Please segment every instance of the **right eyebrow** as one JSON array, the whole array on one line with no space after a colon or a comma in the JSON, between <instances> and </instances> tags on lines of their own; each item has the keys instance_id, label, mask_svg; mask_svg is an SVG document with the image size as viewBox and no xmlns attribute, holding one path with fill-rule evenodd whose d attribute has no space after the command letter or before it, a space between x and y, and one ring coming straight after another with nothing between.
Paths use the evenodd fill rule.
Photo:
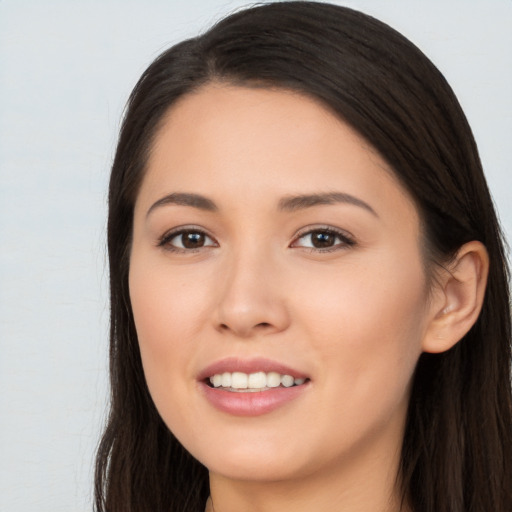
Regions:
<instances>
[{"instance_id":1,"label":"right eyebrow","mask_svg":"<svg viewBox=\"0 0 512 512\"><path fill-rule=\"evenodd\" d=\"M218 211L217 205L211 200L199 194L187 193L171 193L161 198L151 205L146 214L147 218L150 213L156 209L156 208L171 204L194 207L202 210L214 212Z\"/></svg>"},{"instance_id":2,"label":"right eyebrow","mask_svg":"<svg viewBox=\"0 0 512 512\"><path fill-rule=\"evenodd\" d=\"M369 204L354 196L343 192L330 192L326 193L310 194L292 196L283 197L279 202L279 209L283 211L293 212L302 209L309 208L320 205L331 205L341 203L350 204L365 209L373 215L378 217L377 213Z\"/></svg>"}]
</instances>

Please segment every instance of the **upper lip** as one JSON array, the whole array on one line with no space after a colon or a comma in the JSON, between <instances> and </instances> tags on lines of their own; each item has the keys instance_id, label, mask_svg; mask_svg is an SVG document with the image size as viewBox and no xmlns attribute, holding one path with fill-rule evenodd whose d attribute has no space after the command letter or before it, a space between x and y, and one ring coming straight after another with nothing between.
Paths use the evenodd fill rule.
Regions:
<instances>
[{"instance_id":1,"label":"upper lip","mask_svg":"<svg viewBox=\"0 0 512 512\"><path fill-rule=\"evenodd\" d=\"M234 357L228 357L217 361L207 366L198 374L198 380L204 380L214 375L229 372L240 372L249 374L259 372L276 372L282 375L289 375L295 378L309 378L304 373L279 362L264 358L257 358L245 359Z\"/></svg>"}]
</instances>

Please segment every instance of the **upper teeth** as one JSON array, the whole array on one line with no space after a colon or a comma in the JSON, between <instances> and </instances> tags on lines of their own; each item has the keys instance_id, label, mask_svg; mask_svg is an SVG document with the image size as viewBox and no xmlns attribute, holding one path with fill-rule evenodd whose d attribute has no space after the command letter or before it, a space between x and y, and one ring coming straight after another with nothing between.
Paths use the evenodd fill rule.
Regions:
<instances>
[{"instance_id":1,"label":"upper teeth","mask_svg":"<svg viewBox=\"0 0 512 512\"><path fill-rule=\"evenodd\" d=\"M211 383L214 387L222 387L234 389L255 389L259 390L267 388L273 388L281 386L290 387L294 385L300 385L305 382L305 378L295 378L290 375L282 375L276 372L259 372L248 374L240 372L224 372L226 373L212 375L209 379Z\"/></svg>"}]
</instances>

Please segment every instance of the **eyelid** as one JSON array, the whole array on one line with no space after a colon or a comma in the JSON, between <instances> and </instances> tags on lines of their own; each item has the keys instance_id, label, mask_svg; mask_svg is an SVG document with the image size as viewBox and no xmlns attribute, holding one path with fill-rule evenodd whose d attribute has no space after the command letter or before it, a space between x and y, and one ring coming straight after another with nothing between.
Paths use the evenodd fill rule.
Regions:
<instances>
[{"instance_id":1,"label":"eyelid","mask_svg":"<svg viewBox=\"0 0 512 512\"><path fill-rule=\"evenodd\" d=\"M327 225L318 225L314 226L308 226L299 230L299 232L295 234L293 241L290 245L293 249L294 247L304 249L313 252L329 252L343 249L347 247L354 246L356 243L354 236L347 231ZM331 247L323 248L308 247L299 245L295 245L296 241L299 240L307 235L310 235L315 232L326 232L334 235L342 240L342 244L337 244Z\"/></svg>"},{"instance_id":2,"label":"eyelid","mask_svg":"<svg viewBox=\"0 0 512 512\"><path fill-rule=\"evenodd\" d=\"M312 252L324 253L343 249L352 246L356 244L354 237L347 231L328 225L310 225L301 229L295 234L292 242L289 247L294 248L300 248ZM171 229L158 238L156 245L170 252L187 253L194 253L212 247L220 246L213 236L208 233L205 229L195 225L182 225ZM316 232L323 232L331 234L340 239L342 243L335 244L334 246L324 248L310 247L297 245L297 241L306 236ZM210 240L214 243L195 248L182 248L170 245L170 241L182 234L191 232L200 233Z\"/></svg>"},{"instance_id":3,"label":"eyelid","mask_svg":"<svg viewBox=\"0 0 512 512\"><path fill-rule=\"evenodd\" d=\"M158 238L156 245L170 252L187 253L194 253L207 248L218 246L218 243L213 236L208 233L205 229L194 225L182 225L171 229ZM183 248L172 246L169 241L180 235L188 232L199 233L203 235L215 243L214 244L204 245L203 247L195 248Z\"/></svg>"}]
</instances>

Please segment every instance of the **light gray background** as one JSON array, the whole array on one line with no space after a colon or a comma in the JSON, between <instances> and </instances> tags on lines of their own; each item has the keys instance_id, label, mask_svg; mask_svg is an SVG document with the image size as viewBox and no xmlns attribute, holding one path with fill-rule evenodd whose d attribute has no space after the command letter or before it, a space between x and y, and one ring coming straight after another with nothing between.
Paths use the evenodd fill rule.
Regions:
<instances>
[{"instance_id":1,"label":"light gray background","mask_svg":"<svg viewBox=\"0 0 512 512\"><path fill-rule=\"evenodd\" d=\"M248 2L211 0L156 0L60 1L0 0L0 471L0 511L13 512L91 511L93 455L106 409L108 303L105 240L106 192L108 174L125 100L142 70L167 46L206 28L221 16ZM421 47L445 74L458 95L475 133L489 182L507 235L512 236L512 0L443 1L403 0L354 0L338 3L358 8L391 24Z\"/></svg>"}]
</instances>

